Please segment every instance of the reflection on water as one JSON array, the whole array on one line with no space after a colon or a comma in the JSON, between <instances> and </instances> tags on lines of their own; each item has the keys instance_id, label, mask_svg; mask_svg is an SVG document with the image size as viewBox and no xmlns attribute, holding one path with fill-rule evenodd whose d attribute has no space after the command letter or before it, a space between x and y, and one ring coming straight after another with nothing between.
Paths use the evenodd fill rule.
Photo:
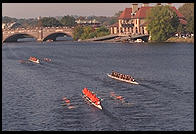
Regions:
<instances>
[{"instance_id":1,"label":"reflection on water","mask_svg":"<svg viewBox=\"0 0 196 134\"><path fill-rule=\"evenodd\" d=\"M16 41L20 42L35 42L38 40L35 38L21 38ZM72 37L64 36L62 37L58 37L57 36L56 41L71 41L74 39Z\"/></svg>"}]
</instances>

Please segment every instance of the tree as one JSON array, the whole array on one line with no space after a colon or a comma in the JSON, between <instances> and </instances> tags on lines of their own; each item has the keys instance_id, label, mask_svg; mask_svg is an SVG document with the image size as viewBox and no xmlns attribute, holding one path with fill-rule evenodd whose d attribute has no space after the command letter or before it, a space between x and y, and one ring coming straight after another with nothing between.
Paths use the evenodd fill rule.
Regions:
<instances>
[{"instance_id":1,"label":"tree","mask_svg":"<svg viewBox=\"0 0 196 134\"><path fill-rule=\"evenodd\" d=\"M75 18L71 16L67 15L69 16L65 16L59 21L65 26L72 27L76 25Z\"/></svg>"},{"instance_id":2,"label":"tree","mask_svg":"<svg viewBox=\"0 0 196 134\"><path fill-rule=\"evenodd\" d=\"M41 18L41 23L43 27L54 27L63 26L58 20L53 17L45 17Z\"/></svg>"},{"instance_id":3,"label":"tree","mask_svg":"<svg viewBox=\"0 0 196 134\"><path fill-rule=\"evenodd\" d=\"M147 29L149 32L151 36L151 40L156 42L157 41L164 41L171 37L177 30L177 28L179 24L179 19L177 15L173 10L168 7L170 6L158 6L151 8L151 9L147 14L147 20L146 18L147 24Z\"/></svg>"},{"instance_id":4,"label":"tree","mask_svg":"<svg viewBox=\"0 0 196 134\"><path fill-rule=\"evenodd\" d=\"M186 30L187 31L185 32L194 33L194 3L186 3L184 4L178 9L180 13L182 13L187 21Z\"/></svg>"},{"instance_id":5,"label":"tree","mask_svg":"<svg viewBox=\"0 0 196 134\"><path fill-rule=\"evenodd\" d=\"M7 16L3 16L2 19L2 23L9 23L16 22L18 20L16 18L12 18Z\"/></svg>"},{"instance_id":6,"label":"tree","mask_svg":"<svg viewBox=\"0 0 196 134\"><path fill-rule=\"evenodd\" d=\"M194 16L189 18L188 18L187 22L188 22L186 27L186 31L190 33L193 33L194 35Z\"/></svg>"},{"instance_id":7,"label":"tree","mask_svg":"<svg viewBox=\"0 0 196 134\"><path fill-rule=\"evenodd\" d=\"M180 35L181 34L185 33L185 26L181 24L180 23L177 29L177 31Z\"/></svg>"},{"instance_id":8,"label":"tree","mask_svg":"<svg viewBox=\"0 0 196 134\"><path fill-rule=\"evenodd\" d=\"M73 36L74 34L74 40L82 39L82 40L96 37L100 37L103 36L108 35L110 34L109 30L105 27L104 26L100 27L95 30L93 27L89 26L83 26L85 27L80 26L76 26L74 29Z\"/></svg>"},{"instance_id":9,"label":"tree","mask_svg":"<svg viewBox=\"0 0 196 134\"><path fill-rule=\"evenodd\" d=\"M194 16L194 3L187 3L183 4L180 8L179 6L179 10L178 8L179 12L183 14L186 19L187 19L191 16L195 17Z\"/></svg>"},{"instance_id":10,"label":"tree","mask_svg":"<svg viewBox=\"0 0 196 134\"><path fill-rule=\"evenodd\" d=\"M97 37L106 36L104 35L109 35L110 33L108 29L106 27L102 26L101 27L95 30L96 36Z\"/></svg>"},{"instance_id":11,"label":"tree","mask_svg":"<svg viewBox=\"0 0 196 134\"><path fill-rule=\"evenodd\" d=\"M84 31L81 36L81 38L82 40L91 38L95 38L93 36L96 34L93 34L94 30L91 26L85 26L84 28L83 26L83 31Z\"/></svg>"},{"instance_id":12,"label":"tree","mask_svg":"<svg viewBox=\"0 0 196 134\"><path fill-rule=\"evenodd\" d=\"M83 27L79 25L75 27L73 31L73 37L74 35L73 39L76 40L80 39L81 36L84 31L83 32Z\"/></svg>"}]
</instances>

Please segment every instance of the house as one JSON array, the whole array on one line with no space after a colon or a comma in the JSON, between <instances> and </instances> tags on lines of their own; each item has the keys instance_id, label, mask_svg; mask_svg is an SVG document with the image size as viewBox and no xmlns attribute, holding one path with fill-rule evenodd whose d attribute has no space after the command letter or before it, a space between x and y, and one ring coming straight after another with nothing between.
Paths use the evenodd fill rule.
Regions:
<instances>
[{"instance_id":1,"label":"house","mask_svg":"<svg viewBox=\"0 0 196 134\"><path fill-rule=\"evenodd\" d=\"M133 35L143 34L147 35L148 33L147 28L147 24L145 21L145 20L147 16L147 12L153 7L148 5L150 4L146 3L143 3L143 4L139 9L138 4L133 3L135 4L132 4L131 8L125 8L123 12L121 14L118 19L118 22L112 25L111 26L110 28L111 34L116 34L124 36ZM172 10L176 12L176 13L179 18L181 24L186 25L187 23L187 22L182 14L174 7L172 7L171 3L168 3L168 4ZM157 5L161 6L161 3L157 3Z\"/></svg>"},{"instance_id":2,"label":"house","mask_svg":"<svg viewBox=\"0 0 196 134\"><path fill-rule=\"evenodd\" d=\"M101 23L94 19L92 20L82 19L80 18L75 21L78 25L88 26L87 25L95 26L96 28L96 26L100 26Z\"/></svg>"}]
</instances>

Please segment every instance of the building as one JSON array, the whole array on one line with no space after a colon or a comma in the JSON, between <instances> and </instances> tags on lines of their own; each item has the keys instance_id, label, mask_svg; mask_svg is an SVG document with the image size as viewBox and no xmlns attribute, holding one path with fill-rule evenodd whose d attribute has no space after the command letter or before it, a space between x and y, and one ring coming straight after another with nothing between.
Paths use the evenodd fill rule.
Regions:
<instances>
[{"instance_id":1,"label":"building","mask_svg":"<svg viewBox=\"0 0 196 134\"><path fill-rule=\"evenodd\" d=\"M138 4L132 4L131 8L125 8L123 12L121 14L118 19L118 22L112 25L111 26L110 28L111 34L116 34L124 36L131 35L136 35L143 34L147 35L148 34L147 27L146 28L147 24L145 21L146 16L147 18L147 12L153 7L148 5L150 4L146 3L142 3L144 4L140 7L138 7ZM186 25L184 24L188 24L187 23L183 15L174 7L172 7L171 3L168 3L168 4L172 10L176 12L177 16L179 17L180 23ZM157 5L161 6L161 3L157 3Z\"/></svg>"},{"instance_id":2,"label":"building","mask_svg":"<svg viewBox=\"0 0 196 134\"><path fill-rule=\"evenodd\" d=\"M75 21L78 25L89 26L87 25L98 27L96 26L100 26L100 22L99 22L96 20L95 19L91 20L83 19L80 18Z\"/></svg>"}]
</instances>

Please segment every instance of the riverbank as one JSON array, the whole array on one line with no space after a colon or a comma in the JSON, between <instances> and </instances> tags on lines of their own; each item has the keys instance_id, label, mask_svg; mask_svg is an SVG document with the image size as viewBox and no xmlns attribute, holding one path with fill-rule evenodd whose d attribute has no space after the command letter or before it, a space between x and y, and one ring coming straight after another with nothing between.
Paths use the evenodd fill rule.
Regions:
<instances>
[{"instance_id":1,"label":"riverbank","mask_svg":"<svg viewBox=\"0 0 196 134\"><path fill-rule=\"evenodd\" d=\"M190 38L185 38L187 39L183 38L172 37L170 38L166 41L164 42L170 42L183 43L194 43L194 37Z\"/></svg>"},{"instance_id":2,"label":"riverbank","mask_svg":"<svg viewBox=\"0 0 196 134\"><path fill-rule=\"evenodd\" d=\"M84 40L80 40L80 42L103 42L118 43L133 43L135 42L131 42L118 38L113 38L115 39L111 39L99 41L91 39ZM190 38L185 38L187 39L183 38L172 37L167 40L163 42L178 43L194 43L194 37ZM151 43L151 41L147 42L144 43ZM158 43L157 41L156 43Z\"/></svg>"}]
</instances>

